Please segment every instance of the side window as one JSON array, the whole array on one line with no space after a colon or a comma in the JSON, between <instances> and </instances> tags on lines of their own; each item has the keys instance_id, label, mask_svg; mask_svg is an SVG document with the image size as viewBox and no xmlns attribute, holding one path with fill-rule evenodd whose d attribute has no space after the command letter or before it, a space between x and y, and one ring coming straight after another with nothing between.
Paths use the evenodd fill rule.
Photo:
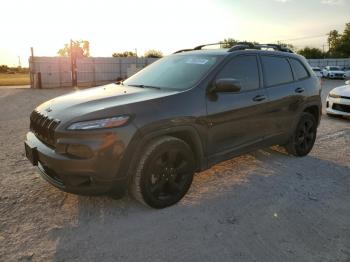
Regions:
<instances>
[{"instance_id":1,"label":"side window","mask_svg":"<svg viewBox=\"0 0 350 262\"><path fill-rule=\"evenodd\" d=\"M242 86L242 90L240 91L254 90L259 88L259 72L258 68L257 59L255 55L244 55L238 56L234 58L224 66L224 67L219 73L216 78L232 78L236 79L240 81Z\"/></svg>"},{"instance_id":2,"label":"side window","mask_svg":"<svg viewBox=\"0 0 350 262\"><path fill-rule=\"evenodd\" d=\"M304 79L308 77L309 77L309 73L307 72L305 68L301 63L301 62L295 59L290 59L290 62L292 66L293 70L295 74L295 80L299 80Z\"/></svg>"},{"instance_id":3,"label":"side window","mask_svg":"<svg viewBox=\"0 0 350 262\"><path fill-rule=\"evenodd\" d=\"M273 56L261 56L263 68L264 76L264 81L267 87L268 86L272 86L286 83L291 82L293 81L293 77L290 65L286 58Z\"/></svg>"}]
</instances>

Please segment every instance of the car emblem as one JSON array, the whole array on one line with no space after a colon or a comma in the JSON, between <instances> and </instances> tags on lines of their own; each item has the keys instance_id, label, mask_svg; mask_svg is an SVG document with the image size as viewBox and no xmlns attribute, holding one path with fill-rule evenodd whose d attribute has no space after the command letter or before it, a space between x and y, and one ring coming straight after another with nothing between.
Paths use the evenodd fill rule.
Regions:
<instances>
[{"instance_id":1,"label":"car emblem","mask_svg":"<svg viewBox=\"0 0 350 262\"><path fill-rule=\"evenodd\" d=\"M49 107L44 110L47 112L51 112L53 110Z\"/></svg>"}]
</instances>

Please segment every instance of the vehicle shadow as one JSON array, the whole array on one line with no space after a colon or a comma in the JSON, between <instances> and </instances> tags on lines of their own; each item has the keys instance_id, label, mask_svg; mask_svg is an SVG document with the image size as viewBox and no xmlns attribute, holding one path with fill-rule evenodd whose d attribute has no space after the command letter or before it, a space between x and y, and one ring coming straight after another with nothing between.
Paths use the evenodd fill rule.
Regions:
<instances>
[{"instance_id":1,"label":"vehicle shadow","mask_svg":"<svg viewBox=\"0 0 350 262\"><path fill-rule=\"evenodd\" d=\"M161 210L155 210L143 206L128 197L118 200L114 200L107 197L79 197L76 204L77 216L62 227L49 231L49 238L57 243L54 257L54 261L318 261L329 258L334 261L349 261L350 257L350 175L350 168L345 166L311 156L299 158L289 156L280 148L275 147L253 152L222 163L196 175L192 186L186 197L177 205Z\"/></svg>"}]
</instances>

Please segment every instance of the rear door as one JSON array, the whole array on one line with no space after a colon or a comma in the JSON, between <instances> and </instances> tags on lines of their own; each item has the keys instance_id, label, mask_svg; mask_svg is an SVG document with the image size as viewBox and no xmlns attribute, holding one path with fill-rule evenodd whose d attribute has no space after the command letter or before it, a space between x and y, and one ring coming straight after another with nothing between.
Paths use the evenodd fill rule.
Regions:
<instances>
[{"instance_id":1,"label":"rear door","mask_svg":"<svg viewBox=\"0 0 350 262\"><path fill-rule=\"evenodd\" d=\"M269 99L268 108L269 106L269 122L273 123L270 127L269 135L266 137L281 136L288 136L295 121L298 114L298 111L304 100L304 95L306 91L304 85L304 81L309 78L309 74L300 62L295 59L281 56L271 55L261 55L260 57L262 66L264 83ZM293 73L292 67L295 68Z\"/></svg>"},{"instance_id":2,"label":"rear door","mask_svg":"<svg viewBox=\"0 0 350 262\"><path fill-rule=\"evenodd\" d=\"M208 133L209 151L212 155L218 155L228 153L237 149L251 145L262 139L266 134L266 126L268 125L266 117L266 104L268 101L265 89L261 87L260 76L260 70L256 54L248 55L241 55L233 57L222 69L216 76L216 79L233 78L240 81L242 88L240 92L234 93L216 93L215 96L207 96L207 119L209 127Z\"/></svg>"}]
</instances>

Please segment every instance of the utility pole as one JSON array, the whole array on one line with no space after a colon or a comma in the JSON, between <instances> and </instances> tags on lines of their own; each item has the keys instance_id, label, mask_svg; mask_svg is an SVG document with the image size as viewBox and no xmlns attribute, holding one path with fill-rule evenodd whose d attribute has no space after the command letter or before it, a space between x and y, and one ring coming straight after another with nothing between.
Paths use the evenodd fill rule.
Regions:
<instances>
[{"instance_id":1,"label":"utility pole","mask_svg":"<svg viewBox=\"0 0 350 262\"><path fill-rule=\"evenodd\" d=\"M30 48L31 52L31 57L29 59L30 80L30 84L31 88L35 88L34 83L34 76L35 78L34 71L35 73L34 68L34 48L32 47Z\"/></svg>"},{"instance_id":2,"label":"utility pole","mask_svg":"<svg viewBox=\"0 0 350 262\"><path fill-rule=\"evenodd\" d=\"M70 41L70 51L71 65L72 85L73 87L77 86L77 80L76 63L76 53L73 47L74 47L73 44L74 43L72 39Z\"/></svg>"},{"instance_id":3,"label":"utility pole","mask_svg":"<svg viewBox=\"0 0 350 262\"><path fill-rule=\"evenodd\" d=\"M21 60L19 55L18 58L18 67L21 68Z\"/></svg>"}]
</instances>

